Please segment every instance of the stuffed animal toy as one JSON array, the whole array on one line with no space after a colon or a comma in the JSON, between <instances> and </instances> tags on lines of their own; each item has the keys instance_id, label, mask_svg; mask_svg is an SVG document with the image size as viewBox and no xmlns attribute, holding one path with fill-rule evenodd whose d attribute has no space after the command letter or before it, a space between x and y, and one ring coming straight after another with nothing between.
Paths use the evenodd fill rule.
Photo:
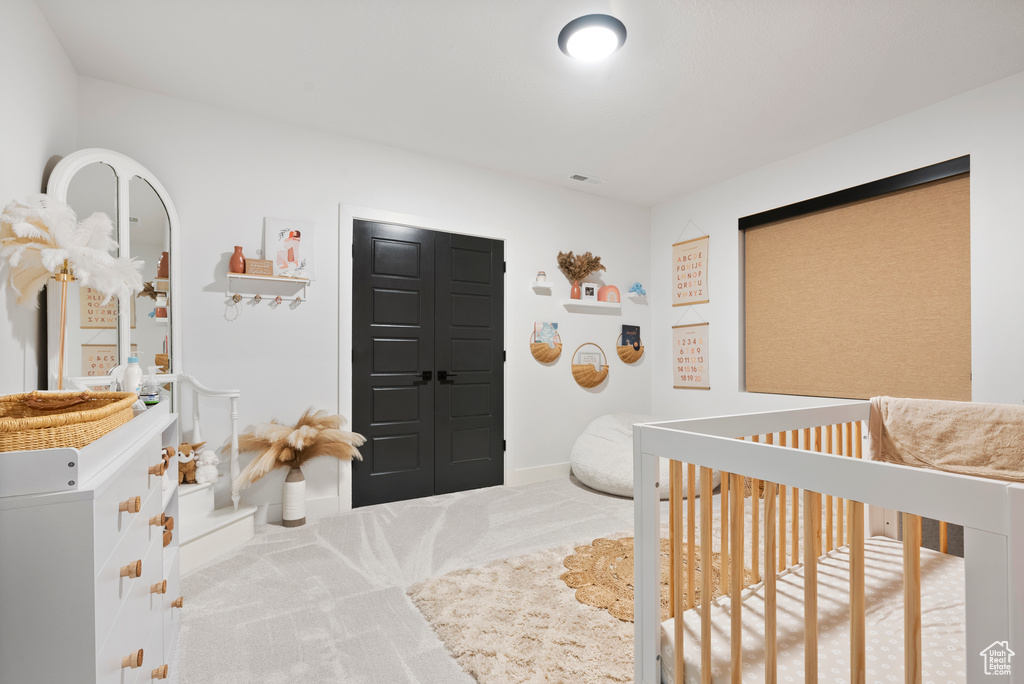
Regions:
<instances>
[{"instance_id":1,"label":"stuffed animal toy","mask_svg":"<svg viewBox=\"0 0 1024 684\"><path fill-rule=\"evenodd\" d=\"M197 467L195 458L196 454L206 443L191 444L184 442L179 445L178 452L179 484L197 484L195 476Z\"/></svg>"},{"instance_id":2,"label":"stuffed animal toy","mask_svg":"<svg viewBox=\"0 0 1024 684\"><path fill-rule=\"evenodd\" d=\"M219 479L220 474L216 466L220 463L220 459L214 450L210 449L205 449L196 455L195 460L197 467L195 473L195 479L198 484L210 483L214 483Z\"/></svg>"}]
</instances>

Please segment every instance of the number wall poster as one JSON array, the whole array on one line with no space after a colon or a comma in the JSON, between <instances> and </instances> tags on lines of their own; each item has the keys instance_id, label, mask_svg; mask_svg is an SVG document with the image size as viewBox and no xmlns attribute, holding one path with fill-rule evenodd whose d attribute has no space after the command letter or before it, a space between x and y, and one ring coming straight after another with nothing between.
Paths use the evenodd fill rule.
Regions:
<instances>
[{"instance_id":1,"label":"number wall poster","mask_svg":"<svg viewBox=\"0 0 1024 684\"><path fill-rule=\"evenodd\" d=\"M673 292L672 296L673 306L684 306L709 302L707 274L707 261L709 242L709 235L673 244L672 258L673 264Z\"/></svg>"},{"instance_id":2,"label":"number wall poster","mask_svg":"<svg viewBox=\"0 0 1024 684\"><path fill-rule=\"evenodd\" d=\"M708 339L709 323L673 326L673 372L675 389L710 389L708 354L709 346Z\"/></svg>"},{"instance_id":3,"label":"number wall poster","mask_svg":"<svg viewBox=\"0 0 1024 684\"><path fill-rule=\"evenodd\" d=\"M85 376L93 377L104 376L118 363L116 344L82 344L82 352L81 367ZM132 354L137 354L137 345L132 344Z\"/></svg>"}]
</instances>

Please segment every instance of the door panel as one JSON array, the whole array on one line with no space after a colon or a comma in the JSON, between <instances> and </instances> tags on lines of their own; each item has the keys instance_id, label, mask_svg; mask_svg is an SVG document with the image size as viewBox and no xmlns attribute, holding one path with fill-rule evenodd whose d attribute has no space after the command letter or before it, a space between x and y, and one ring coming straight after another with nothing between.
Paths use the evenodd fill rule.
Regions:
<instances>
[{"instance_id":1,"label":"door panel","mask_svg":"<svg viewBox=\"0 0 1024 684\"><path fill-rule=\"evenodd\" d=\"M360 450L365 461L353 463L353 506L360 506L433 494L434 389L432 382L423 380L422 372L433 368L434 349L433 301L434 297L433 234L419 229L370 222L354 222L353 296L353 428L367 437L367 442Z\"/></svg>"},{"instance_id":2,"label":"door panel","mask_svg":"<svg viewBox=\"0 0 1024 684\"><path fill-rule=\"evenodd\" d=\"M503 242L364 221L354 221L353 314L353 427L369 439L361 450L365 461L353 463L353 506L358 506L502 484L503 472L503 299L504 275Z\"/></svg>"},{"instance_id":3,"label":"door panel","mask_svg":"<svg viewBox=\"0 0 1024 684\"><path fill-rule=\"evenodd\" d=\"M448 373L448 380L438 382L435 397L436 423L435 492L442 493L501 484L503 480L503 329L504 273L503 242L460 235L438 234L435 248L437 273L449 275L436 279L436 369Z\"/></svg>"}]
</instances>

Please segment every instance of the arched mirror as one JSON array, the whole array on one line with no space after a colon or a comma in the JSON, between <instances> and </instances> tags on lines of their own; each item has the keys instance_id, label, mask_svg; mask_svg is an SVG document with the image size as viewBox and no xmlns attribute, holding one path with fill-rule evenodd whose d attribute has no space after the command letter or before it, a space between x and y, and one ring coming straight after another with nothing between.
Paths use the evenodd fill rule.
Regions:
<instances>
[{"instance_id":1,"label":"arched mirror","mask_svg":"<svg viewBox=\"0 0 1024 684\"><path fill-rule=\"evenodd\" d=\"M97 211L107 214L113 223L120 253L143 261L142 278L146 288L129 302L115 299L103 306L103 296L72 281L68 288L65 333L65 378L104 377L113 366L126 363L130 355L137 356L145 372L155 365L161 374L176 374L178 344L177 249L178 224L176 212L165 189L149 171L132 159L110 150L89 149L76 152L61 160L54 169L47 186L48 195L68 204L82 219ZM59 363L60 315L60 289L48 286L48 375L50 388L56 388Z\"/></svg>"}]
</instances>

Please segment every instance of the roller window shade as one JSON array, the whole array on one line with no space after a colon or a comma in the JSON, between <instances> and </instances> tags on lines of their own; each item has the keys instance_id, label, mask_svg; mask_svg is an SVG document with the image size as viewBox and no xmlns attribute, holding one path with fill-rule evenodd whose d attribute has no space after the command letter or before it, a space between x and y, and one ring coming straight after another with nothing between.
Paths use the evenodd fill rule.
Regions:
<instances>
[{"instance_id":1,"label":"roller window shade","mask_svg":"<svg viewBox=\"0 0 1024 684\"><path fill-rule=\"evenodd\" d=\"M971 397L970 200L969 174L964 173L902 190L744 230L745 270L745 388L752 392L863 399L878 395L970 401Z\"/></svg>"}]
</instances>

